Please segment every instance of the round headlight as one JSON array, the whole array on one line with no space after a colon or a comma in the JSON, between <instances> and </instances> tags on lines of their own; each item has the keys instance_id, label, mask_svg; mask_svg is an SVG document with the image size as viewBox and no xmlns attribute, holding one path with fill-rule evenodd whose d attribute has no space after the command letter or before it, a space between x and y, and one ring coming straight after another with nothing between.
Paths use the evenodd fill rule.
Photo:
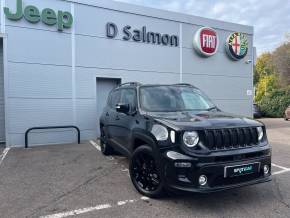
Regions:
<instances>
[{"instance_id":1,"label":"round headlight","mask_svg":"<svg viewBox=\"0 0 290 218\"><path fill-rule=\"evenodd\" d=\"M197 132L195 131L191 131L193 132L185 132L183 135L183 139L184 143L186 146L191 148L196 146L197 145L199 141L199 137Z\"/></svg>"},{"instance_id":2,"label":"round headlight","mask_svg":"<svg viewBox=\"0 0 290 218\"><path fill-rule=\"evenodd\" d=\"M262 140L264 135L263 128L261 127L257 127L258 139L260 142Z\"/></svg>"},{"instance_id":3,"label":"round headlight","mask_svg":"<svg viewBox=\"0 0 290 218\"><path fill-rule=\"evenodd\" d=\"M151 132L155 137L157 141L164 141L168 139L168 132L167 128L161 125L157 124L156 124L154 125L153 126Z\"/></svg>"}]
</instances>

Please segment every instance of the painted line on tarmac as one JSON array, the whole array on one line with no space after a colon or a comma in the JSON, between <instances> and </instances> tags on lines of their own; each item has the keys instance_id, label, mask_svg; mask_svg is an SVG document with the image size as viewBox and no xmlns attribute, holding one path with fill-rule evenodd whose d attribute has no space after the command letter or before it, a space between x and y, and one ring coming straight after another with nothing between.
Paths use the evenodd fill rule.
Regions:
<instances>
[{"instance_id":1,"label":"painted line on tarmac","mask_svg":"<svg viewBox=\"0 0 290 218\"><path fill-rule=\"evenodd\" d=\"M282 169L282 170L272 173L272 175L277 175L285 173L290 172L290 168L287 168L276 164L272 163L272 166Z\"/></svg>"},{"instance_id":2,"label":"painted line on tarmac","mask_svg":"<svg viewBox=\"0 0 290 218\"><path fill-rule=\"evenodd\" d=\"M290 169L276 164L272 163L272 166L285 170L289 170Z\"/></svg>"},{"instance_id":3,"label":"painted line on tarmac","mask_svg":"<svg viewBox=\"0 0 290 218\"><path fill-rule=\"evenodd\" d=\"M277 175L285 173L290 172L290 169L286 169L288 170L283 170L276 172L272 173L272 175Z\"/></svg>"},{"instance_id":4,"label":"painted line on tarmac","mask_svg":"<svg viewBox=\"0 0 290 218\"><path fill-rule=\"evenodd\" d=\"M118 201L117 203L113 204L102 204L91 207L83 208L65 212L42 216L39 218L63 218L71 216L75 216L91 212L107 209L117 207L123 206L127 204L131 204L141 200L143 201L147 201L147 202L151 199L149 198L144 196L140 198L141 199Z\"/></svg>"},{"instance_id":5,"label":"painted line on tarmac","mask_svg":"<svg viewBox=\"0 0 290 218\"><path fill-rule=\"evenodd\" d=\"M1 157L0 162L0 167L1 165L8 153L10 149L11 148L5 148L0 156Z\"/></svg>"},{"instance_id":6,"label":"painted line on tarmac","mask_svg":"<svg viewBox=\"0 0 290 218\"><path fill-rule=\"evenodd\" d=\"M99 146L95 141L91 140L90 139L90 144L94 146L98 151L102 151L101 150L100 144Z\"/></svg>"},{"instance_id":7,"label":"painted line on tarmac","mask_svg":"<svg viewBox=\"0 0 290 218\"><path fill-rule=\"evenodd\" d=\"M41 218L62 218L70 216L74 216L90 212L105 209L113 207L109 204L101 204L103 205L98 205L94 207L89 207L75 210L61 213L44 216L39 217Z\"/></svg>"}]
</instances>

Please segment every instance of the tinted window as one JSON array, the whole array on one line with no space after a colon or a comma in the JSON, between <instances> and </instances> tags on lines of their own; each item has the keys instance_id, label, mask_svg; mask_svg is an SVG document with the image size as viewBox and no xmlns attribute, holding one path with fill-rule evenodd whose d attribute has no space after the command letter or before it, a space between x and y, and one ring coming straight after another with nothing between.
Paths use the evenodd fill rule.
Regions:
<instances>
[{"instance_id":1,"label":"tinted window","mask_svg":"<svg viewBox=\"0 0 290 218\"><path fill-rule=\"evenodd\" d=\"M121 99L120 103L128 104L131 105L132 108L135 108L136 106L136 91L133 89L123 89L121 93Z\"/></svg>"},{"instance_id":2,"label":"tinted window","mask_svg":"<svg viewBox=\"0 0 290 218\"><path fill-rule=\"evenodd\" d=\"M109 106L113 108L119 103L120 103L121 91L122 90L118 90L113 92L112 91L109 101Z\"/></svg>"},{"instance_id":3,"label":"tinted window","mask_svg":"<svg viewBox=\"0 0 290 218\"><path fill-rule=\"evenodd\" d=\"M161 112L185 111L198 110L208 110L214 106L210 99L199 90L195 88L190 87L172 86L149 86L140 88L140 101L142 109L146 111Z\"/></svg>"}]
</instances>

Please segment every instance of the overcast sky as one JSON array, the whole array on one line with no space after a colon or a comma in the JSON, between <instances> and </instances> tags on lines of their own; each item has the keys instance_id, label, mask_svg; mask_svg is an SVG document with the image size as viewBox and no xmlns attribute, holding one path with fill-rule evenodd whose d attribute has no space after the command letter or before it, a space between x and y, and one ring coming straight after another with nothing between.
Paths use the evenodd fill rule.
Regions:
<instances>
[{"instance_id":1,"label":"overcast sky","mask_svg":"<svg viewBox=\"0 0 290 218\"><path fill-rule=\"evenodd\" d=\"M157 8L200 16L210 18L254 26L255 35L254 44L257 48L258 55L262 53L262 52L271 51L285 40L285 34L290 32L290 0L215 0L117 0L119 1Z\"/></svg>"}]
</instances>

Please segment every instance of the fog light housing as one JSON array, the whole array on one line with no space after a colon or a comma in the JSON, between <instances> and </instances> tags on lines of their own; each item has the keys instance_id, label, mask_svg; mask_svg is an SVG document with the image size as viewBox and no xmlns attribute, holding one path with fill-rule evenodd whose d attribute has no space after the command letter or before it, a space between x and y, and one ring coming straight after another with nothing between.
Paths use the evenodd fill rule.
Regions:
<instances>
[{"instance_id":1,"label":"fog light housing","mask_svg":"<svg viewBox=\"0 0 290 218\"><path fill-rule=\"evenodd\" d=\"M205 175L201 175L199 178L199 185L201 186L205 186L207 183L207 177Z\"/></svg>"},{"instance_id":2,"label":"fog light housing","mask_svg":"<svg viewBox=\"0 0 290 218\"><path fill-rule=\"evenodd\" d=\"M191 167L191 163L189 162L176 162L174 163L175 167L180 168L190 168Z\"/></svg>"},{"instance_id":3,"label":"fog light housing","mask_svg":"<svg viewBox=\"0 0 290 218\"><path fill-rule=\"evenodd\" d=\"M269 173L270 170L269 166L270 165L264 165L263 169L264 173L264 175L270 174Z\"/></svg>"}]
</instances>

